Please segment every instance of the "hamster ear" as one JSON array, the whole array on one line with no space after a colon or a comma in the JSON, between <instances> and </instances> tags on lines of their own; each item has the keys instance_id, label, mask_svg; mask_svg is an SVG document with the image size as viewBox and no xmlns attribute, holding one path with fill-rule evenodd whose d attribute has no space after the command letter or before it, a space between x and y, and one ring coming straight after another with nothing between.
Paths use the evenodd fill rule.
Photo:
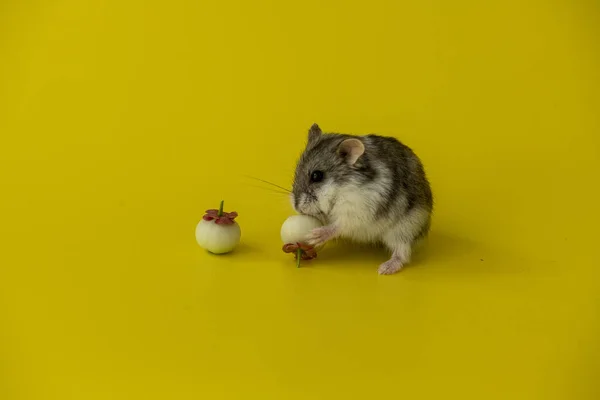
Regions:
<instances>
[{"instance_id":1,"label":"hamster ear","mask_svg":"<svg viewBox=\"0 0 600 400\"><path fill-rule=\"evenodd\" d=\"M354 165L362 154L364 154L365 150L364 144L358 139L353 138L344 140L340 145L338 149L338 154L345 158L350 165Z\"/></svg>"},{"instance_id":2,"label":"hamster ear","mask_svg":"<svg viewBox=\"0 0 600 400\"><path fill-rule=\"evenodd\" d=\"M316 141L321 137L322 133L322 132L319 126L315 123L311 127L308 133L308 143L312 143Z\"/></svg>"}]
</instances>

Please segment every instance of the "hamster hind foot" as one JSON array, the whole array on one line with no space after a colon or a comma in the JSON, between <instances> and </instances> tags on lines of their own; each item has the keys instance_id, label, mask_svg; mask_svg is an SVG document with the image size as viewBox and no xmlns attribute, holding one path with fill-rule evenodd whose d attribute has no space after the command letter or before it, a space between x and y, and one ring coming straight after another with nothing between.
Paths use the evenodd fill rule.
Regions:
<instances>
[{"instance_id":1,"label":"hamster hind foot","mask_svg":"<svg viewBox=\"0 0 600 400\"><path fill-rule=\"evenodd\" d=\"M390 259L384 263L379 266L378 273L381 275L390 275L395 273L401 270L405 264L406 264L410 261L411 253L411 245L408 243L401 243L396 246Z\"/></svg>"}]
</instances>

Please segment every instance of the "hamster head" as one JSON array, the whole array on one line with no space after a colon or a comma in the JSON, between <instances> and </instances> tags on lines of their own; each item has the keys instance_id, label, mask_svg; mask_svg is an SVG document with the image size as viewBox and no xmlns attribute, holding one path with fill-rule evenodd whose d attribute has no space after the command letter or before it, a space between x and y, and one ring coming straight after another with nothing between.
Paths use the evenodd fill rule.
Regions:
<instances>
[{"instance_id":1,"label":"hamster head","mask_svg":"<svg viewBox=\"0 0 600 400\"><path fill-rule=\"evenodd\" d=\"M323 134L318 125L314 124L309 131L307 144L297 164L292 189L291 201L296 212L316 217L322 220L326 220L338 197L345 191L357 187L370 178L373 172L369 167L364 145L360 138L348 135L334 134Z\"/></svg>"}]
</instances>

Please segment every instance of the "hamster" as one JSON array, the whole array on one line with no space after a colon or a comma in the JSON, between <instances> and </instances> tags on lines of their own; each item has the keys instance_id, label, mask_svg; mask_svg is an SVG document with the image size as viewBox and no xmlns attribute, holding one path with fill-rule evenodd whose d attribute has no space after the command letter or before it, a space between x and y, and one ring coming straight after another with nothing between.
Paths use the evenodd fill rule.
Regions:
<instances>
[{"instance_id":1,"label":"hamster","mask_svg":"<svg viewBox=\"0 0 600 400\"><path fill-rule=\"evenodd\" d=\"M384 275L396 273L410 261L413 246L419 240L426 237L430 228L433 205L432 191L421 161L411 149L394 138L375 135L358 136L334 133L323 133L315 123L309 130L307 144L297 164L292 187L291 202L296 212L316 217L322 221L325 226L312 230L307 241L309 245L318 246L332 239L345 238L356 242L384 244L391 251L391 258L379 266L378 273Z\"/></svg>"}]
</instances>

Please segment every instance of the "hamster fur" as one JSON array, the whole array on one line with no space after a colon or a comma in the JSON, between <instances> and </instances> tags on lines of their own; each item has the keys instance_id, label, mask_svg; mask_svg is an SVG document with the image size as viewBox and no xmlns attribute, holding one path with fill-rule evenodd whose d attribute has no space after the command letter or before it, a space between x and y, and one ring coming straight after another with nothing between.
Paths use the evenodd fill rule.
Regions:
<instances>
[{"instance_id":1,"label":"hamster fur","mask_svg":"<svg viewBox=\"0 0 600 400\"><path fill-rule=\"evenodd\" d=\"M309 130L307 145L296 166L291 198L294 209L299 213L313 216L321 220L325 225L312 231L307 242L315 247L337 237L365 243L383 243L392 253L391 258L379 267L379 274L394 274L410 261L413 244L426 236L429 230L433 208L433 195L421 161L411 149L394 138L375 135L354 136L345 134L323 133L315 123Z\"/></svg>"}]
</instances>

